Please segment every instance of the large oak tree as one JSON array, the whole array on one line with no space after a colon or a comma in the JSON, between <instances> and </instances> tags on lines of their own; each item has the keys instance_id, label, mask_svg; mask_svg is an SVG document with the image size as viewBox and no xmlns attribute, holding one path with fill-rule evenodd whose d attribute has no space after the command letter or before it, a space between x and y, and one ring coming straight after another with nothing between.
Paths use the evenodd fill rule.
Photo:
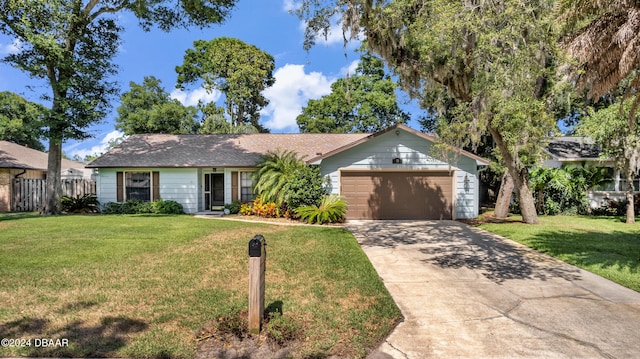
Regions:
<instances>
[{"instance_id":1,"label":"large oak tree","mask_svg":"<svg viewBox=\"0 0 640 359\"><path fill-rule=\"evenodd\" d=\"M232 126L250 125L264 132L268 132L259 122L261 109L268 105L269 101L263 96L262 91L275 83L273 72L275 66L273 57L255 46L234 38L220 37L210 41L198 40L194 42L194 47L186 51L182 65L175 67L178 74L177 87L182 88L188 84L201 83L207 91L220 91L224 95L225 109Z\"/></svg>"},{"instance_id":2,"label":"large oak tree","mask_svg":"<svg viewBox=\"0 0 640 359\"><path fill-rule=\"evenodd\" d=\"M4 58L5 62L25 72L36 81L45 81L48 85L50 92L42 94L42 99L50 103L51 109L45 121L46 135L49 141L48 173L46 186L47 197L41 213L54 214L60 211L60 182L62 143L69 138L81 139L88 136L85 130L89 125L103 118L109 107L110 99L117 94L117 87L110 79L117 69L112 59L120 42L119 18L127 11L135 16L144 30L150 30L154 25L165 31L178 27L198 26L203 27L223 21L235 4L236 0L152 0L148 1L128 0L0 0L0 32L18 40L21 45L19 51Z\"/></svg>"}]
</instances>

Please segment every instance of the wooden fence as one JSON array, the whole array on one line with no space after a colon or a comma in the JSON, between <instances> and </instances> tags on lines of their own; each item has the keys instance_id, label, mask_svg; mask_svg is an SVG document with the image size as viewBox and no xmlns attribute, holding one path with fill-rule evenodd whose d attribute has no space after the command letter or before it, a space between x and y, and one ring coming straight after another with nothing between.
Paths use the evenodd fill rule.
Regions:
<instances>
[{"instance_id":1,"label":"wooden fence","mask_svg":"<svg viewBox=\"0 0 640 359\"><path fill-rule=\"evenodd\" d=\"M42 179L19 179L14 179L12 191L13 197L11 211L37 211L44 205L46 190L46 180ZM96 183L94 180L80 179L62 179L62 196L76 197L88 194L96 194Z\"/></svg>"}]
</instances>

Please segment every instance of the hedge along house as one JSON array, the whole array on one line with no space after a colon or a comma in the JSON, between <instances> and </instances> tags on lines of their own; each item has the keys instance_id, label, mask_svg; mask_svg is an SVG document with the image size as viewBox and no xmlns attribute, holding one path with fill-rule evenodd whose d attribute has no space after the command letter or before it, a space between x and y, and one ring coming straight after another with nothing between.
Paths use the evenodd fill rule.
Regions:
<instances>
[{"instance_id":1,"label":"hedge along house","mask_svg":"<svg viewBox=\"0 0 640 359\"><path fill-rule=\"evenodd\" d=\"M478 175L479 167L488 165L488 161L458 148L455 164L436 159L432 153L435 138L402 125L397 125L375 134L257 134L235 135L133 135L86 167L98 169L97 182L98 199L102 203L124 201L130 199L152 201L160 198L180 202L188 214L218 209L234 200L249 201L253 198L252 173L267 151L279 149L295 151L311 165L319 165L321 173L330 178L330 192L343 195L349 206L347 219L448 219L477 217L479 205L478 194Z\"/></svg>"}]
</instances>

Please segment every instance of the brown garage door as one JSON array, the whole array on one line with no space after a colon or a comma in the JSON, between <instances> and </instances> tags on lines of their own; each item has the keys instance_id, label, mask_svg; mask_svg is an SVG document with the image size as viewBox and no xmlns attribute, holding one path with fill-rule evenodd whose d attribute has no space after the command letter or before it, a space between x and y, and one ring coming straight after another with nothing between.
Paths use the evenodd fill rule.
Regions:
<instances>
[{"instance_id":1,"label":"brown garage door","mask_svg":"<svg viewBox=\"0 0 640 359\"><path fill-rule=\"evenodd\" d=\"M341 193L348 203L347 219L452 219L452 177L449 172L374 172L370 171L356 172L344 171L341 175Z\"/></svg>"}]
</instances>

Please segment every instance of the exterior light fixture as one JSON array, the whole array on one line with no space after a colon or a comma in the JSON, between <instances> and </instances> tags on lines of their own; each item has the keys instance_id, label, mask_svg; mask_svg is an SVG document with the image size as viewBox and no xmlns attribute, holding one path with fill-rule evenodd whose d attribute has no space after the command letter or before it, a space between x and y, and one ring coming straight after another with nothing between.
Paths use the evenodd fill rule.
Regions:
<instances>
[{"instance_id":1,"label":"exterior light fixture","mask_svg":"<svg viewBox=\"0 0 640 359\"><path fill-rule=\"evenodd\" d=\"M402 159L397 157L395 158L393 158L392 163L395 164L402 164Z\"/></svg>"}]
</instances>

